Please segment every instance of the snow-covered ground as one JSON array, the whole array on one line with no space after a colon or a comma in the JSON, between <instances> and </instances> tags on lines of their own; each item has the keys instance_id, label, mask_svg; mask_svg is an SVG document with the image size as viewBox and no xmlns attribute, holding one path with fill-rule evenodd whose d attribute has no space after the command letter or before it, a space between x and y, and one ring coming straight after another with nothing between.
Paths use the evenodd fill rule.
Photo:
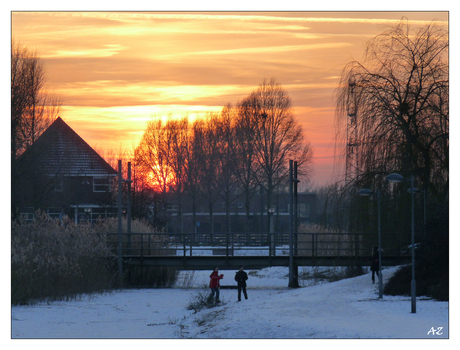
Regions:
<instances>
[{"instance_id":1,"label":"snow-covered ground","mask_svg":"<svg viewBox=\"0 0 460 350\"><path fill-rule=\"evenodd\" d=\"M449 337L448 303L421 298L417 299L417 314L410 313L410 298L401 296L395 297L384 295L383 299L378 298L377 284L371 284L370 274L329 283L314 284L303 282L304 288L287 289L287 268L268 268L260 271L249 271L248 290L249 299L237 303L237 291L233 289L221 289L222 304L217 307L196 312L187 310L187 306L198 292L209 293L205 287L209 280L210 271L183 272L176 288L164 289L124 290L105 295L85 297L78 301L42 303L37 305L12 307L11 338L209 338L241 339L252 338L343 338L427 338L436 339ZM233 276L235 271L220 271L225 275L222 285L234 285ZM384 270L386 280L396 271L396 266Z\"/></svg>"}]
</instances>

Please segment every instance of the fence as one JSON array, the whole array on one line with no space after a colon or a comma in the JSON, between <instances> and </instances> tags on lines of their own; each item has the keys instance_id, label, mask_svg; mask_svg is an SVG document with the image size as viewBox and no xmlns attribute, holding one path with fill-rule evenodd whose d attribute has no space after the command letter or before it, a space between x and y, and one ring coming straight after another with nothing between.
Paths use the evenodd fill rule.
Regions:
<instances>
[{"instance_id":1,"label":"fence","mask_svg":"<svg viewBox=\"0 0 460 350\"><path fill-rule=\"evenodd\" d=\"M289 255L289 233L213 233L134 233L128 234L122 233L122 257L188 256L204 256L208 255L221 256L270 256ZM299 233L294 235L293 255L300 257L370 257L372 246L377 245L378 239L377 234L347 233ZM400 235L393 235L389 237L382 237L382 247L384 256L398 257L407 256L410 242L399 239ZM118 248L118 233L108 233L109 240L116 253Z\"/></svg>"}]
</instances>

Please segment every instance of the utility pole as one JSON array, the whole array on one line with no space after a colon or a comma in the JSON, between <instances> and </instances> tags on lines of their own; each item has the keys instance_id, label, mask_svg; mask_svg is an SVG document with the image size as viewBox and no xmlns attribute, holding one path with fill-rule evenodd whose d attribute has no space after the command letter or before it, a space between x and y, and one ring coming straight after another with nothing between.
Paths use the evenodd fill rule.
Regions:
<instances>
[{"instance_id":1,"label":"utility pole","mask_svg":"<svg viewBox=\"0 0 460 350\"><path fill-rule=\"evenodd\" d=\"M122 256L122 180L123 182L122 175L122 160L118 160L118 281L120 288L123 283L123 277Z\"/></svg>"},{"instance_id":2,"label":"utility pole","mask_svg":"<svg viewBox=\"0 0 460 350\"><path fill-rule=\"evenodd\" d=\"M289 195L290 199L289 212L289 229L290 227L289 239L289 287L294 288L299 287L297 274L295 273L294 262L294 192L294 181L298 180L293 178L293 162L291 159L289 162Z\"/></svg>"},{"instance_id":3,"label":"utility pole","mask_svg":"<svg viewBox=\"0 0 460 350\"><path fill-rule=\"evenodd\" d=\"M131 186L132 182L131 177L131 162L128 162L128 177L127 181L124 181L128 183L127 198L127 226L128 246L128 254L131 254L131 220L132 216L131 195Z\"/></svg>"},{"instance_id":4,"label":"utility pole","mask_svg":"<svg viewBox=\"0 0 460 350\"><path fill-rule=\"evenodd\" d=\"M122 252L122 183L128 183L128 189L127 202L128 200L127 209L127 218L128 234L132 233L131 232L131 193L130 195L132 179L131 178L131 162L128 162L128 179L124 180L122 176L122 160L118 160L118 281L120 288L123 284L123 275ZM130 235L128 235L129 242L130 244Z\"/></svg>"},{"instance_id":5,"label":"utility pole","mask_svg":"<svg viewBox=\"0 0 460 350\"><path fill-rule=\"evenodd\" d=\"M294 203L294 233L293 237L294 251L294 255L297 256L298 252L298 185L299 181L297 177L297 169L298 165L297 161L294 161L294 165L293 174L294 178L293 181ZM299 287L298 282L298 265L294 263L294 269L295 283L298 285L295 287Z\"/></svg>"}]
</instances>

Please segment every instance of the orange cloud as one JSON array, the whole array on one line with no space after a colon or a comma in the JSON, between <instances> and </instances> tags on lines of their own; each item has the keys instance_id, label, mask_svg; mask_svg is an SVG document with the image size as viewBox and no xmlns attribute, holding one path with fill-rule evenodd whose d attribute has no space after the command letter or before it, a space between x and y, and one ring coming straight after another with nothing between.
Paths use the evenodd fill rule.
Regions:
<instances>
[{"instance_id":1,"label":"orange cloud","mask_svg":"<svg viewBox=\"0 0 460 350\"><path fill-rule=\"evenodd\" d=\"M17 42L37 51L45 66L47 88L55 92L63 101L62 116L66 122L91 145L100 149L117 149L121 146L129 148L139 142L147 121L154 116L185 115L195 116L219 110L227 103L236 103L245 97L266 78L274 77L285 89L291 98L295 114L314 150L316 183L326 183L332 176L334 149L334 92L344 64L351 59L361 59L366 40L381 32L385 25L398 23L404 15L415 25L423 25L436 19L447 26L448 12L204 12L12 12L12 35Z\"/></svg>"}]
</instances>

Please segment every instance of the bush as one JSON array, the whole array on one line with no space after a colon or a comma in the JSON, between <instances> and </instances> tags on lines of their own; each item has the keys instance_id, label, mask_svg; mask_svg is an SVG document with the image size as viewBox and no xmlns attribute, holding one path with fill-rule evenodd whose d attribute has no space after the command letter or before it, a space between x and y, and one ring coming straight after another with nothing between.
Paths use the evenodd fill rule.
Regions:
<instances>
[{"instance_id":1,"label":"bush","mask_svg":"<svg viewBox=\"0 0 460 350\"><path fill-rule=\"evenodd\" d=\"M435 207L431 208L431 217L426 226L426 235L416 251L416 263L415 270L416 288L417 296L426 296L434 298L441 301L449 301L449 208L448 203L436 203ZM391 295L411 295L410 282L412 278L411 265L407 265L399 269L389 281L385 287L384 292Z\"/></svg>"},{"instance_id":2,"label":"bush","mask_svg":"<svg viewBox=\"0 0 460 350\"><path fill-rule=\"evenodd\" d=\"M416 284L416 296L426 296L434 298L441 301L449 301L449 283L448 276L436 274L432 270L427 264L425 260L423 260L418 263L416 261L416 270L415 274ZM411 295L412 265L407 265L400 268L387 283L384 288L384 293L390 295Z\"/></svg>"},{"instance_id":3,"label":"bush","mask_svg":"<svg viewBox=\"0 0 460 350\"><path fill-rule=\"evenodd\" d=\"M61 300L70 298L82 293L89 293L106 291L113 286L114 274L112 268L111 253L104 234L100 234L89 224L77 225L71 220L65 217L62 221L56 220L51 220L46 214L38 212L33 223L13 222L11 235L12 243L11 268L12 304L25 304L37 300L49 299L54 300Z\"/></svg>"},{"instance_id":4,"label":"bush","mask_svg":"<svg viewBox=\"0 0 460 350\"><path fill-rule=\"evenodd\" d=\"M210 297L210 293L206 290L199 290L192 298L187 307L187 310L194 310L195 313L205 308L211 308L225 304L225 303L221 302L217 303L214 298L212 300Z\"/></svg>"},{"instance_id":5,"label":"bush","mask_svg":"<svg viewBox=\"0 0 460 350\"><path fill-rule=\"evenodd\" d=\"M13 305L26 304L42 300L68 300L84 293L99 293L113 289L117 280L116 257L113 253L113 242L109 241L107 233L117 232L118 220L114 218L99 221L94 224L86 223L75 224L73 220L66 217L61 220L52 220L44 213L37 212L33 223L12 222L11 243L12 252L11 259L11 289ZM127 286L146 287L159 287L170 286L174 283L177 274L174 269L163 267L125 267L124 275ZM133 232L153 232L153 228L143 221L133 220L132 224Z\"/></svg>"}]
</instances>

